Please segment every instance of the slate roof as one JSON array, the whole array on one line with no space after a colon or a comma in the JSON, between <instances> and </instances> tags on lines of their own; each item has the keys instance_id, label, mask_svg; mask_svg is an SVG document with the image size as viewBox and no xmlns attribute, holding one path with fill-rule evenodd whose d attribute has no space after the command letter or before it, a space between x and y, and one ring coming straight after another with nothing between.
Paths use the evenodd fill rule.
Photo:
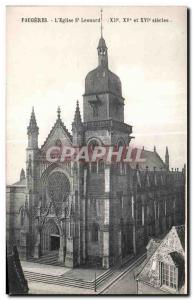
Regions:
<instances>
[{"instance_id":1,"label":"slate roof","mask_svg":"<svg viewBox=\"0 0 193 300\"><path fill-rule=\"evenodd\" d=\"M138 276L141 272L150 259L153 254L157 249L159 246L161 242L161 239L155 238L151 238L146 247L147 251L148 254L146 258L142 263L142 264L138 266L135 270L135 276Z\"/></svg>"},{"instance_id":2,"label":"slate roof","mask_svg":"<svg viewBox=\"0 0 193 300\"><path fill-rule=\"evenodd\" d=\"M100 40L99 41L98 48L107 48L106 43L103 37L101 36Z\"/></svg>"},{"instance_id":3,"label":"slate roof","mask_svg":"<svg viewBox=\"0 0 193 300\"><path fill-rule=\"evenodd\" d=\"M141 157L145 159L145 162L141 162L137 165L139 165L139 169L146 169L147 166L150 172L151 171L154 169L155 166L156 170L156 171L160 171L161 167L163 169L165 168L165 164L162 159L156 151L142 150ZM131 162L130 164L131 168L136 168L136 162Z\"/></svg>"},{"instance_id":4,"label":"slate roof","mask_svg":"<svg viewBox=\"0 0 193 300\"><path fill-rule=\"evenodd\" d=\"M122 90L120 78L114 73L110 71L107 67L100 65L98 67L88 73L85 80L85 95L94 94L104 93L108 93L108 92L116 95L122 97Z\"/></svg>"}]
</instances>

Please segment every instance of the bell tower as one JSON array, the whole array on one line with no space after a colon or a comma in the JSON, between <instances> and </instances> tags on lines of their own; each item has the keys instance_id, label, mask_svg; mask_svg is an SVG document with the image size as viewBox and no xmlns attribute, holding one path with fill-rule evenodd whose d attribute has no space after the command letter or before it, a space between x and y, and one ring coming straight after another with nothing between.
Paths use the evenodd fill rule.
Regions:
<instances>
[{"instance_id":1,"label":"bell tower","mask_svg":"<svg viewBox=\"0 0 193 300\"><path fill-rule=\"evenodd\" d=\"M104 120L110 120L110 119L119 121L124 123L124 99L122 96L122 89L121 82L118 76L109 70L108 61L108 49L105 40L103 36L102 11L101 12L101 34L98 45L97 49L98 59L98 67L88 73L85 80L85 92L83 96L83 102L84 112L83 116L84 122Z\"/></svg>"},{"instance_id":2,"label":"bell tower","mask_svg":"<svg viewBox=\"0 0 193 300\"><path fill-rule=\"evenodd\" d=\"M83 192L84 196L82 200L85 199L85 215L88 216L83 223L86 227L87 231L83 239L86 251L85 256L92 263L100 263L102 267L108 269L111 263L112 256L116 260L121 259L121 227L122 229L121 217L113 220L112 215L117 215L117 208L123 199L121 195L118 200L117 194L118 190L124 186L119 186L115 183L122 181L126 182L128 179L127 168L121 162L114 173L114 166L107 162L105 158L102 158L98 161L90 162L87 169L84 169L84 184L85 188ZM101 11L101 34L97 48L98 60L98 66L87 74L85 81L85 92L83 96L83 118L84 140L85 144L91 146L92 150L96 146L111 146L120 144L128 146L131 139L132 127L124 122L124 99L122 95L122 89L121 82L118 76L110 71L108 61L108 51L105 40L103 36L102 13ZM121 181L119 177L119 170L125 169ZM112 225L115 229L111 232Z\"/></svg>"}]
</instances>

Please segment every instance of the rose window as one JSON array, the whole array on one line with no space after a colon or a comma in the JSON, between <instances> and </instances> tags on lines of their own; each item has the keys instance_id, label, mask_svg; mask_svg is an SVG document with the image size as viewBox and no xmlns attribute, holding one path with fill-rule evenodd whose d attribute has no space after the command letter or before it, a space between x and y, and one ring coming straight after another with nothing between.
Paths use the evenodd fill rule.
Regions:
<instances>
[{"instance_id":1,"label":"rose window","mask_svg":"<svg viewBox=\"0 0 193 300\"><path fill-rule=\"evenodd\" d=\"M55 202L62 202L66 201L69 195L70 191L70 184L68 179L66 175L61 172L58 172L58 171L51 174L48 179L48 186L47 184L48 189L48 193L50 198Z\"/></svg>"}]
</instances>

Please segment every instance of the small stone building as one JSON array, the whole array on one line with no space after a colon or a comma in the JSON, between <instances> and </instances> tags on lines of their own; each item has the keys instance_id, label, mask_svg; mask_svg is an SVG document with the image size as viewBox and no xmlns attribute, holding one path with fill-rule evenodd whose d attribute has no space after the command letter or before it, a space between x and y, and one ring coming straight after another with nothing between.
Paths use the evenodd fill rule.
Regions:
<instances>
[{"instance_id":1,"label":"small stone building","mask_svg":"<svg viewBox=\"0 0 193 300\"><path fill-rule=\"evenodd\" d=\"M138 289L138 294L182 294L186 293L185 288L185 225L179 226L173 226L167 235L162 239L151 239L146 247L147 251L147 257L146 259L139 268L137 277L136 277Z\"/></svg>"}]
</instances>

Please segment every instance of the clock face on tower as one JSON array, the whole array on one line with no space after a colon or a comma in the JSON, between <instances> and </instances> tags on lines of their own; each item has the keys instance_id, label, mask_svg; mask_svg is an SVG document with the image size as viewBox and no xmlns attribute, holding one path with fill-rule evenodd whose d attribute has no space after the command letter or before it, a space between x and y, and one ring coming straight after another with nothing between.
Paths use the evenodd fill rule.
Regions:
<instances>
[{"instance_id":1,"label":"clock face on tower","mask_svg":"<svg viewBox=\"0 0 193 300\"><path fill-rule=\"evenodd\" d=\"M70 183L67 177L64 173L57 171L55 172L53 172L48 178L47 188L48 190L48 194L52 201L61 203L66 201L69 195L70 191Z\"/></svg>"}]
</instances>

